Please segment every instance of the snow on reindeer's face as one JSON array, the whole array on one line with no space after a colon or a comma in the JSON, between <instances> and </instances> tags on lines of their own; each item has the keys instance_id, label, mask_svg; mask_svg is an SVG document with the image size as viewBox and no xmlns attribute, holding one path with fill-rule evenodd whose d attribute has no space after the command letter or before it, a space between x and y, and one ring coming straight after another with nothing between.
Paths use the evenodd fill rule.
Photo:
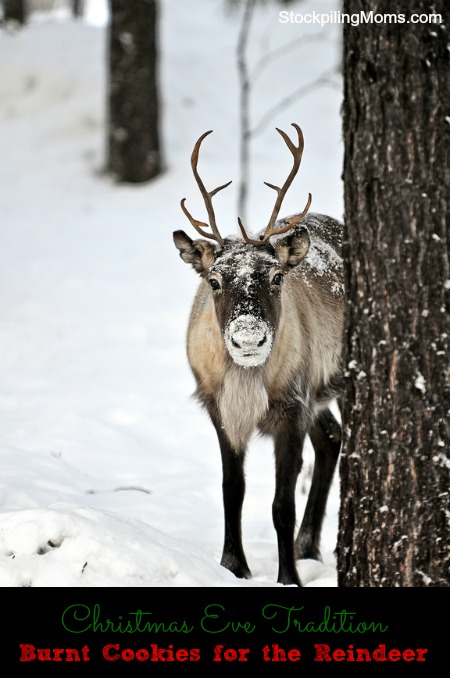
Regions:
<instances>
[{"instance_id":1,"label":"snow on reindeer's face","mask_svg":"<svg viewBox=\"0 0 450 678\"><path fill-rule=\"evenodd\" d=\"M226 238L219 245L203 240L193 240L182 231L173 232L174 242L184 262L191 264L210 286L218 321L229 355L236 364L245 368L257 367L265 363L270 353L280 319L283 281L283 275L301 263L309 250L310 240L307 228L298 227L286 237L276 239L275 245L268 243L257 245L249 244L240 239Z\"/></svg>"},{"instance_id":2,"label":"snow on reindeer's face","mask_svg":"<svg viewBox=\"0 0 450 678\"><path fill-rule=\"evenodd\" d=\"M271 245L261 247L248 245L238 240L226 239L221 248L216 251L213 263L205 276L212 290L218 320L226 347L232 359L236 364L245 368L257 367L266 361L270 353L280 314L280 299L283 276L280 264Z\"/></svg>"}]
</instances>

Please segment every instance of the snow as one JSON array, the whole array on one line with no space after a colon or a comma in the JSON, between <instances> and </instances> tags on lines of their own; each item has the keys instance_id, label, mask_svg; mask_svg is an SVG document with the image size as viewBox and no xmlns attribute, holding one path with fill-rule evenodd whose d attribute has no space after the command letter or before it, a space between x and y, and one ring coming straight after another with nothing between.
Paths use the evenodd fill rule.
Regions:
<instances>
[{"instance_id":1,"label":"snow","mask_svg":"<svg viewBox=\"0 0 450 678\"><path fill-rule=\"evenodd\" d=\"M414 386L423 393L427 392L426 391L425 380L423 376L420 372L418 372L414 383Z\"/></svg>"},{"instance_id":2,"label":"snow","mask_svg":"<svg viewBox=\"0 0 450 678\"><path fill-rule=\"evenodd\" d=\"M198 277L179 260L171 232L180 227L193 234L178 204L185 195L197 218L205 211L190 170L189 159L194 142L204 130L215 130L199 161L200 172L212 187L233 176L234 182L215 203L219 227L232 236L236 232L238 168L238 85L235 51L240 16L224 9L223 0L161 0L161 82L165 171L155 182L141 186L117 186L103 172L105 136L106 35L104 2L88 2L88 21L82 22L42 13L21 30L0 32L0 86L1 163L0 168L1 257L0 410L1 423L0 550L0 586L67 587L275 587L278 564L271 509L274 484L273 457L270 441L253 439L249 450L243 522L244 543L253 579L241 582L219 565L222 541L221 460L213 427L191 397L195 385L185 357L185 331ZM262 181L283 181L291 162L274 129L299 122L306 138L300 175L286 197L281 213L296 213L306 191L313 193L315 211L342 218L340 103L341 93L338 75L333 83L317 88L282 111L252 140L251 190L248 212L255 228L266 222L274 200ZM251 32L250 62L263 64L251 95L253 125L282 98L339 64L339 26L279 25L277 4L268 3L259 8ZM322 539L323 563L304 561L298 567L304 586L336 587L335 549L338 507L338 479L334 479ZM311 449L307 445L305 470L297 485L298 518L302 517L310 476ZM332 11L338 4L332 0L298 2L300 10ZM278 49L301 36L309 37L291 49ZM278 53L277 59L261 61L266 51Z\"/></svg>"}]
</instances>

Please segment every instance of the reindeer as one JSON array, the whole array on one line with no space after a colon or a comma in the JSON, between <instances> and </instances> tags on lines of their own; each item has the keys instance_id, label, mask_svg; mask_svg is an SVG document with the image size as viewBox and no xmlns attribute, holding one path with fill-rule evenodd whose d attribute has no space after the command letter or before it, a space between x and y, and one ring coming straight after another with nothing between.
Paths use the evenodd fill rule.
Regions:
<instances>
[{"instance_id":1,"label":"reindeer","mask_svg":"<svg viewBox=\"0 0 450 678\"><path fill-rule=\"evenodd\" d=\"M342 260L340 256L342 225L331 217L310 213L311 193L303 212L277 221L282 201L300 166L304 143L301 127L293 123L298 136L298 147L283 130L277 128L293 157L293 166L283 186L267 185L278 193L267 227L259 237L251 238L238 218L241 236L221 237L217 225L211 198L231 182L207 191L197 169L200 146L210 131L203 134L196 142L191 158L191 167L206 207L210 224L194 219L181 200L182 210L202 239L193 240L181 230L173 232L174 242L183 261L192 265L202 279L192 306L187 335L188 360L197 383L196 396L207 411L217 433L222 459L225 532L221 564L240 578L252 577L242 546L241 515L245 491L244 464L248 442L255 431L273 438L276 469L276 483L272 511L278 546L278 583L301 586L295 559L320 559L320 538L327 500L340 448L340 426L329 408L330 401L339 395L341 378L341 359L344 305ZM316 455L310 491L302 523L296 540L295 487L302 465L303 444L308 434Z\"/></svg>"}]
</instances>

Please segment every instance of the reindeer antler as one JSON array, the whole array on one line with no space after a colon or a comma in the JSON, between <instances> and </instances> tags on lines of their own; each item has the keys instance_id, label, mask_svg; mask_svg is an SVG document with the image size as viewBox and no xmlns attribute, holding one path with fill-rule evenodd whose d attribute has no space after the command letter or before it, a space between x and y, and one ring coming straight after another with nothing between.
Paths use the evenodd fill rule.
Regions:
<instances>
[{"instance_id":1,"label":"reindeer antler","mask_svg":"<svg viewBox=\"0 0 450 678\"><path fill-rule=\"evenodd\" d=\"M311 194L309 193L308 201L303 211L300 215L296 215L287 219L288 223L285 227L278 229L273 229L285 195L297 173L300 166L304 145L303 134L300 127L296 124L292 123L298 134L299 143L297 147L285 132L278 128L275 128L282 137L292 154L294 159L293 166L282 188L266 182L265 184L276 191L278 195L266 229L262 237L258 240L254 240L249 238L242 223L240 218L238 218L239 225L243 238L248 244L257 245L263 245L274 235L283 234L295 227L303 218L306 214L310 206L312 198Z\"/></svg>"},{"instance_id":2,"label":"reindeer antler","mask_svg":"<svg viewBox=\"0 0 450 678\"><path fill-rule=\"evenodd\" d=\"M212 133L212 129L201 135L195 145L191 157L191 165L194 176L198 185L206 207L209 219L209 224L194 219L185 206L185 197L181 201L181 208L193 226L202 236L216 241L222 245L223 239L220 234L217 227L214 210L212 204L212 197L221 190L231 184L231 181L208 192L205 187L198 173L197 168L199 152L201 144L206 136ZM212 233L208 233L203 229L211 227Z\"/></svg>"}]
</instances>

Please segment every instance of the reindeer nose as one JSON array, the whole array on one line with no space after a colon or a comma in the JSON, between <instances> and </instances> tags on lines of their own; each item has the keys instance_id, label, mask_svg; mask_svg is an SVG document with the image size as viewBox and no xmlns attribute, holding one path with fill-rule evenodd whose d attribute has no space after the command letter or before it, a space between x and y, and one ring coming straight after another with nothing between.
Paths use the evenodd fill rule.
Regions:
<instances>
[{"instance_id":1,"label":"reindeer nose","mask_svg":"<svg viewBox=\"0 0 450 678\"><path fill-rule=\"evenodd\" d=\"M263 324L256 319L246 317L246 318L239 318L232 322L231 341L234 347L240 349L252 349L263 346L267 339L265 323Z\"/></svg>"},{"instance_id":2,"label":"reindeer nose","mask_svg":"<svg viewBox=\"0 0 450 678\"><path fill-rule=\"evenodd\" d=\"M267 359L270 353L273 340L273 331L268 323L261 318L248 314L239 316L230 322L225 331L224 335L225 343L231 357L236 364L246 368L262 365Z\"/></svg>"},{"instance_id":3,"label":"reindeer nose","mask_svg":"<svg viewBox=\"0 0 450 678\"><path fill-rule=\"evenodd\" d=\"M248 342L246 338L242 339L239 336L238 338L241 343L238 343L238 341L236 341L236 336L235 334L232 338L232 342L233 346L240 349L243 348L245 349L246 347L250 348L255 345L254 344L253 342ZM267 339L266 333L257 343L257 347L261 347L266 343Z\"/></svg>"}]
</instances>

